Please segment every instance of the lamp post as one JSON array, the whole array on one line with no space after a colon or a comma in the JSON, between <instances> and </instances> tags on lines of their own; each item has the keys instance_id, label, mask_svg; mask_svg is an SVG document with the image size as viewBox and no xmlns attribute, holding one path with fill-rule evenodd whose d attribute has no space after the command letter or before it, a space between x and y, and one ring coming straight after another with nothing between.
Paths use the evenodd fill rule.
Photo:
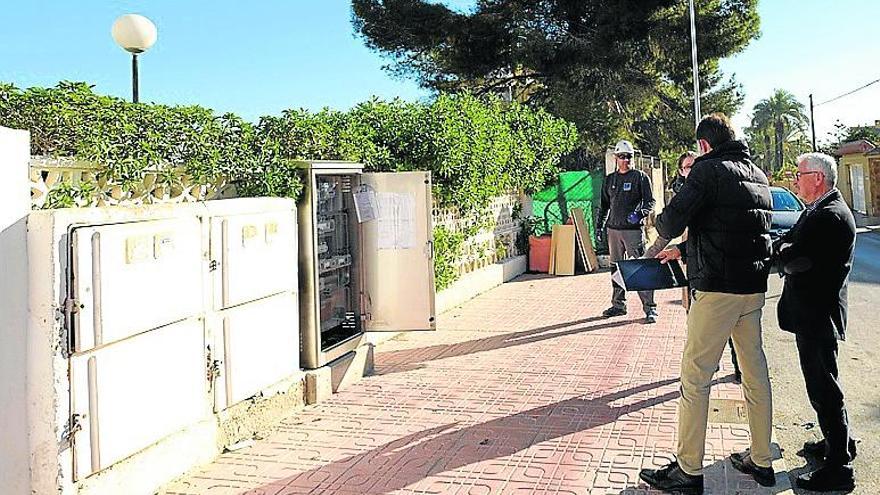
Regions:
<instances>
[{"instance_id":1,"label":"lamp post","mask_svg":"<svg viewBox=\"0 0 880 495\"><path fill-rule=\"evenodd\" d=\"M157 30L154 24L146 17L136 14L126 14L116 19L111 29L111 33L116 43L122 48L132 54L132 99L136 104L139 100L138 95L138 54L143 53L153 45L157 38Z\"/></svg>"},{"instance_id":2,"label":"lamp post","mask_svg":"<svg viewBox=\"0 0 880 495\"><path fill-rule=\"evenodd\" d=\"M700 91L698 73L697 45L696 40L695 13L694 0L689 0L690 23L691 45L694 96L694 109L695 127L698 125L701 117L700 102Z\"/></svg>"}]
</instances>

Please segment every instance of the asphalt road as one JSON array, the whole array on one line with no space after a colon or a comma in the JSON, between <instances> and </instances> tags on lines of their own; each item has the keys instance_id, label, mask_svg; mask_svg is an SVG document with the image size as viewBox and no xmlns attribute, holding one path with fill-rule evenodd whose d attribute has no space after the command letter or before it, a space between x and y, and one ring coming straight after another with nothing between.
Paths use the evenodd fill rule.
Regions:
<instances>
[{"instance_id":1,"label":"asphalt road","mask_svg":"<svg viewBox=\"0 0 880 495\"><path fill-rule=\"evenodd\" d=\"M880 494L880 422L880 389L877 384L880 373L880 279L880 232L867 232L858 234L854 266L849 285L849 320L846 341L840 344L839 365L849 416L855 437L860 439L855 467L857 487L853 494ZM776 316L776 305L782 289L782 281L778 276L771 274L764 316L764 338L773 389L775 433L792 477L808 470L806 460L797 454L805 441L822 437L815 415L808 401L798 361L793 335L778 328ZM812 493L795 489L796 493Z\"/></svg>"}]
</instances>

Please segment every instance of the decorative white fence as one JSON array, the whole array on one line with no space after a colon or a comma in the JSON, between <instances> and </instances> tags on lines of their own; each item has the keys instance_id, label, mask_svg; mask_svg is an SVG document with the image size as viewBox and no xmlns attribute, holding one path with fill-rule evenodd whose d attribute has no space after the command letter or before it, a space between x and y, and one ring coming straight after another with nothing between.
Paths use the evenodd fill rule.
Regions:
<instances>
[{"instance_id":1,"label":"decorative white fence","mask_svg":"<svg viewBox=\"0 0 880 495\"><path fill-rule=\"evenodd\" d=\"M70 198L70 206L85 207L96 207L122 205L130 206L152 204L189 202L234 197L232 186L223 181L209 184L198 183L188 176L177 170L148 170L142 179L133 184L124 186L107 180L101 173L102 166L93 163L66 158L32 157L30 162L31 201L33 210L52 206L64 197Z\"/></svg>"},{"instance_id":2,"label":"decorative white fence","mask_svg":"<svg viewBox=\"0 0 880 495\"><path fill-rule=\"evenodd\" d=\"M191 202L236 197L234 187L222 180L211 184L198 184L191 178L175 170L147 171L143 178L132 185L123 186L103 178L100 165L75 159L47 157L31 157L30 164L31 201L34 210L58 205L59 201L67 198L69 206L88 207L115 206L119 205L132 206L151 204ZM433 212L434 227L444 227L451 233L467 232L479 225L478 232L465 240L461 257L457 260L456 269L460 276L491 264L525 254L520 252L518 238L522 233L521 222L530 212L530 200L526 197L513 194L497 197L483 213L462 216L456 207L435 208Z\"/></svg>"},{"instance_id":3,"label":"decorative white fence","mask_svg":"<svg viewBox=\"0 0 880 495\"><path fill-rule=\"evenodd\" d=\"M511 194L497 197L484 214L461 215L456 207L435 208L433 212L434 227L442 227L453 233L467 232L480 225L478 232L464 240L463 255L457 261L457 271L460 276L494 263L516 257L526 253L520 252L518 238L523 234L522 221L530 212L531 201L528 197Z\"/></svg>"}]
</instances>

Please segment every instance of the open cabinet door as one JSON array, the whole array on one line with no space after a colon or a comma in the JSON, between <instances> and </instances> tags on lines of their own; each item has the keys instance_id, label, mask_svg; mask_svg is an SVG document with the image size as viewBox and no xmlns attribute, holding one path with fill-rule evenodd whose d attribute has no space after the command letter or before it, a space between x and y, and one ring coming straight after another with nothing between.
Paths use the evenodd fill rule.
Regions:
<instances>
[{"instance_id":1,"label":"open cabinet door","mask_svg":"<svg viewBox=\"0 0 880 495\"><path fill-rule=\"evenodd\" d=\"M365 330L370 331L436 330L432 221L431 180L429 172L401 172L397 173L364 173L361 178L362 190L374 198L375 218L362 223L362 273L363 305L365 313Z\"/></svg>"}]
</instances>

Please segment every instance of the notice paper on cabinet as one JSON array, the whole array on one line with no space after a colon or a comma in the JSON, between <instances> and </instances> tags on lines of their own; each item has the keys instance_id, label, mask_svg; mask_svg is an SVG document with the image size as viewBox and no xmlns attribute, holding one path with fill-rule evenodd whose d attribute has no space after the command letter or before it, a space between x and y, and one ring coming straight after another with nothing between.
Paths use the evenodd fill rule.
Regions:
<instances>
[{"instance_id":1,"label":"notice paper on cabinet","mask_svg":"<svg viewBox=\"0 0 880 495\"><path fill-rule=\"evenodd\" d=\"M377 200L375 192L368 189L366 189L359 192L354 192L354 204L357 217L359 223L362 223L376 219Z\"/></svg>"},{"instance_id":2,"label":"notice paper on cabinet","mask_svg":"<svg viewBox=\"0 0 880 495\"><path fill-rule=\"evenodd\" d=\"M410 249L415 247L415 198L413 194L403 193L377 193L378 213L378 249Z\"/></svg>"}]
</instances>

